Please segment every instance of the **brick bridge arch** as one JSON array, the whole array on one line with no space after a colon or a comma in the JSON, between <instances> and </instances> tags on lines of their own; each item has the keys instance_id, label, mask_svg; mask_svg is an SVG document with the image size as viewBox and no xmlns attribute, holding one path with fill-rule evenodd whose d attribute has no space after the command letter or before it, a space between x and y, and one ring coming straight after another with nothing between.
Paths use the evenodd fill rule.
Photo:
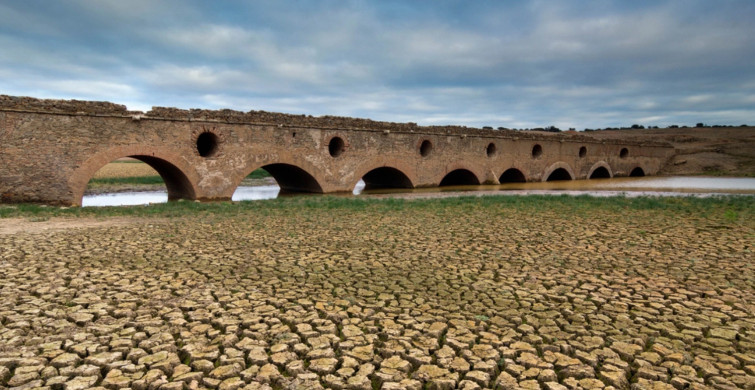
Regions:
<instances>
[{"instance_id":1,"label":"brick bridge arch","mask_svg":"<svg viewBox=\"0 0 755 390\"><path fill-rule=\"evenodd\" d=\"M549 180L552 174L556 173L557 171L564 172L569 175L569 180L575 180L576 176L573 170L570 165L564 162L559 161L551 165L545 169L541 181L545 182ZM555 180L561 180L560 178Z\"/></svg>"},{"instance_id":2,"label":"brick bridge arch","mask_svg":"<svg viewBox=\"0 0 755 390\"><path fill-rule=\"evenodd\" d=\"M282 192L294 192L323 193L323 182L326 180L318 175L320 170L301 156L296 156L290 153L278 153L272 156L265 156L252 160L249 164L238 170L238 174L232 179L233 185L229 187L230 191L223 196L229 199L241 183L243 179L256 170L261 168L267 171L275 180L280 187Z\"/></svg>"},{"instance_id":3,"label":"brick bridge arch","mask_svg":"<svg viewBox=\"0 0 755 390\"><path fill-rule=\"evenodd\" d=\"M90 157L76 169L70 177L68 183L72 197L69 203L80 206L88 184L96 172L110 162L125 157L131 157L146 163L160 175L166 186L169 200L185 199L190 200L197 199L198 190L197 185L198 177L194 168L186 163L179 154L166 148L132 145L115 147L99 152Z\"/></svg>"},{"instance_id":4,"label":"brick bridge arch","mask_svg":"<svg viewBox=\"0 0 755 390\"><path fill-rule=\"evenodd\" d=\"M606 173L608 178L612 178L614 175L610 166L604 161L599 161L592 166L588 172L586 176L587 179L592 179L595 174L596 178L606 178Z\"/></svg>"},{"instance_id":5,"label":"brick bridge arch","mask_svg":"<svg viewBox=\"0 0 755 390\"><path fill-rule=\"evenodd\" d=\"M405 162L387 158L381 157L370 159L359 165L354 171L353 179L351 181L350 187L352 192L359 180L365 180L365 189L388 188L415 188L417 180L416 173L416 167Z\"/></svg>"},{"instance_id":6,"label":"brick bridge arch","mask_svg":"<svg viewBox=\"0 0 755 390\"><path fill-rule=\"evenodd\" d=\"M451 185L479 185L485 181L484 169L481 167L473 165L463 161L455 161L446 165L444 174L438 176L438 185L442 186Z\"/></svg>"},{"instance_id":7,"label":"brick bridge arch","mask_svg":"<svg viewBox=\"0 0 755 390\"><path fill-rule=\"evenodd\" d=\"M526 174L527 169L523 164L514 163L510 164L498 174L498 184L509 183L525 182L530 181Z\"/></svg>"}]
</instances>

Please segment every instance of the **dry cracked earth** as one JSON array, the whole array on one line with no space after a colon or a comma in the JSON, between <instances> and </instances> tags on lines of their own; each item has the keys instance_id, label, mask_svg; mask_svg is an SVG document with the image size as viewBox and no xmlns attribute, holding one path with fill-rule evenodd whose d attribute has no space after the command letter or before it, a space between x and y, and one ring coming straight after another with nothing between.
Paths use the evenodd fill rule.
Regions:
<instances>
[{"instance_id":1,"label":"dry cracked earth","mask_svg":"<svg viewBox=\"0 0 755 390\"><path fill-rule=\"evenodd\" d=\"M755 389L755 271L752 249L755 220L743 216L725 219L718 215L699 215L700 210L625 210L618 208L572 209L542 201L516 208L473 200L461 204L439 201L404 202L400 208L380 204L361 207L309 208L240 211L235 215L199 215L75 229L0 234L0 387L67 389L101 388L162 389L491 389Z\"/></svg>"}]
</instances>

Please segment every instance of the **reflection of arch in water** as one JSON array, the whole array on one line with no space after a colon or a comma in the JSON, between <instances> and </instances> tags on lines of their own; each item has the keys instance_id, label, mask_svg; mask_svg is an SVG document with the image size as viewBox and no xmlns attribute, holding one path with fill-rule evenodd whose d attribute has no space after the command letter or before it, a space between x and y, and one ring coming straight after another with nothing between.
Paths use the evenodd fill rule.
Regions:
<instances>
[{"instance_id":1,"label":"reflection of arch in water","mask_svg":"<svg viewBox=\"0 0 755 390\"><path fill-rule=\"evenodd\" d=\"M71 204L80 206L88 184L96 172L107 164L120 158L127 157L134 158L147 164L157 172L164 182L167 189L169 201L181 199L193 200L197 198L197 188L194 180L190 177L194 172L178 155L162 150L143 147L116 147L96 154L85 161L72 175L69 184L72 194Z\"/></svg>"}]
</instances>

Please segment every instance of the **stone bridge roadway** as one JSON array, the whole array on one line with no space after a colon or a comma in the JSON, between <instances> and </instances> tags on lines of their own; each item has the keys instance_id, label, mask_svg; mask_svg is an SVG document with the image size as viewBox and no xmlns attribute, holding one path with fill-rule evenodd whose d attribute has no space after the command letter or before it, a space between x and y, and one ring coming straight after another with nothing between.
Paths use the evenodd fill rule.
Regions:
<instances>
[{"instance_id":1,"label":"stone bridge roadway","mask_svg":"<svg viewBox=\"0 0 755 390\"><path fill-rule=\"evenodd\" d=\"M410 123L390 123L351 118L299 116L255 111L245 113L228 110L184 110L156 107L147 113L128 111L125 106L104 102L66 101L0 96L0 202L29 202L62 205L80 205L89 180L105 164L122 157L132 157L151 165L165 181L170 199L228 200L245 176L259 168L267 169L284 191L325 193L350 192L361 178L368 188L407 188L490 183L582 179L656 174L667 162L675 150L667 144L631 143L601 141L577 134L549 134L503 130L484 130L461 127L425 127Z\"/></svg>"}]
</instances>

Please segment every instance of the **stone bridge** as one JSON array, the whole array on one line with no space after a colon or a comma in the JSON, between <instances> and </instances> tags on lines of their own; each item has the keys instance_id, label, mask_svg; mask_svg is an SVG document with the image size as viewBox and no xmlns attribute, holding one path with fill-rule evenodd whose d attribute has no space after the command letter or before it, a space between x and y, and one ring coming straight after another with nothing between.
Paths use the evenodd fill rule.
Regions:
<instances>
[{"instance_id":1,"label":"stone bridge","mask_svg":"<svg viewBox=\"0 0 755 390\"><path fill-rule=\"evenodd\" d=\"M405 188L534 181L586 179L620 176L654 175L665 165L674 152L670 145L601 141L582 135L475 129L463 127L427 127L409 123L391 123L340 117L315 117L254 111L246 113L228 110L186 110L156 107L146 113L127 110L125 106L104 102L69 101L0 96L0 201L5 203L26 202L60 205L80 205L89 180L105 164L123 157L132 157L148 164L160 174L167 187L169 199L208 200L229 200L244 177L261 167L273 176L283 191L325 193L351 192L361 178L368 188Z\"/></svg>"}]
</instances>

